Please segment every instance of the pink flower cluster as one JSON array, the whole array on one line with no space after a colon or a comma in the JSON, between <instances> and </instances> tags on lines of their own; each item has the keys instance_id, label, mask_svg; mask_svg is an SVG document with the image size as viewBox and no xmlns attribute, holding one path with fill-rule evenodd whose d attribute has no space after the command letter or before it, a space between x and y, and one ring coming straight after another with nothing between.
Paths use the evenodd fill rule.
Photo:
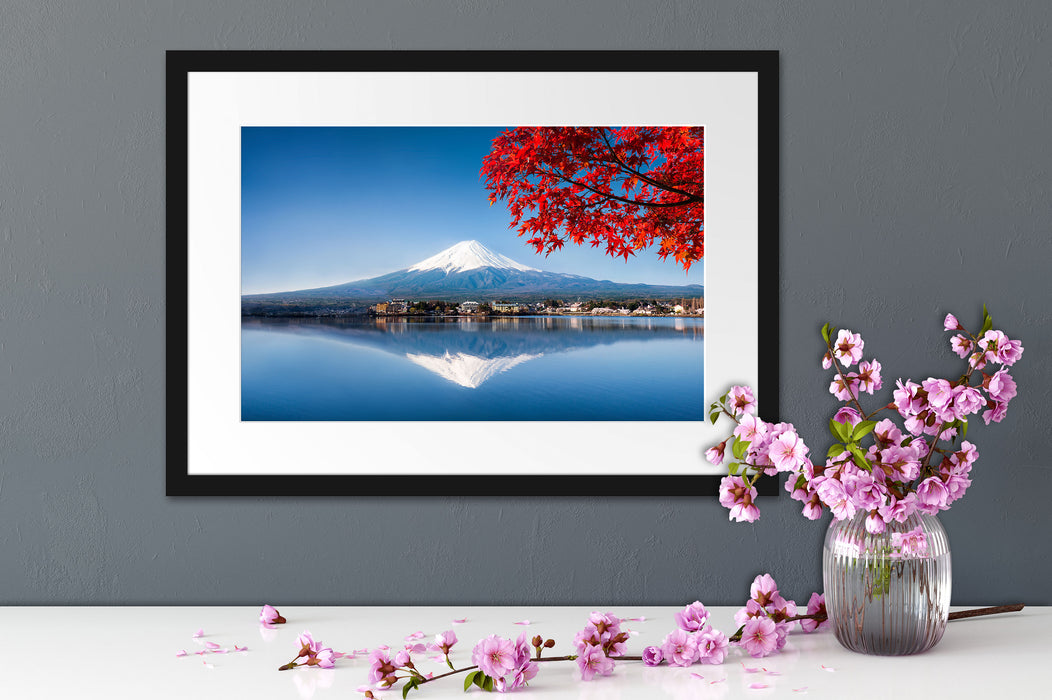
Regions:
<instances>
[{"instance_id":1,"label":"pink flower cluster","mask_svg":"<svg viewBox=\"0 0 1052 700\"><path fill-rule=\"evenodd\" d=\"M586 627L575 635L574 644L578 652L576 661L581 673L583 680L590 680L597 675L610 675L614 667L613 659L624 655L628 634L621 630L621 619L609 612L605 613L594 611L590 615Z\"/></svg>"},{"instance_id":2,"label":"pink flower cluster","mask_svg":"<svg viewBox=\"0 0 1052 700\"><path fill-rule=\"evenodd\" d=\"M829 344L821 365L836 372L829 391L848 405L841 407L830 422L830 431L839 443L832 446L824 464L815 464L808 458L809 450L790 423L769 424L755 415L756 403L751 388L736 386L710 409L714 423L720 413L730 416L736 423L732 436L705 452L708 461L719 466L731 452L730 474L721 480L719 502L730 510L731 520L751 522L758 518L755 483L761 475L790 474L785 486L792 498L803 503L804 517L815 520L828 508L837 520L865 513L867 531L880 534L891 521L902 523L916 512L931 514L947 509L969 488L971 468L979 455L974 444L964 440L957 447L939 448L939 441L956 441L959 430L966 430L969 417L983 410L984 422L1001 422L1018 387L1006 368L1022 357L1022 344L997 330L984 330L979 337L956 333L950 345L961 358L968 358L970 368L957 380L930 377L920 383L897 380L892 402L866 417L857 401L861 392L872 394L882 388L881 365L876 359L863 360L864 341L859 334L842 328ZM896 409L903 421L901 429L892 419L868 420L883 409ZM943 321L945 330L965 331L952 313ZM980 372L982 381L973 387L970 380L974 372ZM991 374L982 370L996 364L1002 366ZM984 329L989 329L990 317L984 314ZM846 370L857 364L857 371Z\"/></svg>"},{"instance_id":3,"label":"pink flower cluster","mask_svg":"<svg viewBox=\"0 0 1052 700\"><path fill-rule=\"evenodd\" d=\"M786 645L793 618L798 615L796 603L781 596L774 580L768 573L755 577L750 590L750 598L746 605L735 614L735 621L743 627L739 645L754 658L763 657L782 650ZM824 596L813 592L807 607L806 615L825 615ZM812 632L829 625L826 620L805 619L799 621L804 632Z\"/></svg>"},{"instance_id":4,"label":"pink flower cluster","mask_svg":"<svg viewBox=\"0 0 1052 700\"><path fill-rule=\"evenodd\" d=\"M678 628L667 635L660 646L650 646L644 649L642 656L645 664L649 666L656 666L664 662L671 665L685 667L697 663L717 665L723 663L727 652L728 640L724 634L707 624L709 613L701 602L696 601L674 615Z\"/></svg>"},{"instance_id":5,"label":"pink flower cluster","mask_svg":"<svg viewBox=\"0 0 1052 700\"><path fill-rule=\"evenodd\" d=\"M344 654L339 654L331 648L325 646L319 641L314 640L309 631L305 631L298 636L297 643L302 647L294 662L295 666L311 666L325 669L334 668L336 659L341 658ZM301 658L305 658L305 662L299 663L295 661Z\"/></svg>"},{"instance_id":6,"label":"pink flower cluster","mask_svg":"<svg viewBox=\"0 0 1052 700\"><path fill-rule=\"evenodd\" d=\"M477 643L472 652L472 661L487 676L494 680L494 689L501 693L524 686L536 675L539 666L531 660L529 643L524 632L515 642L493 635L484 638Z\"/></svg>"}]
</instances>

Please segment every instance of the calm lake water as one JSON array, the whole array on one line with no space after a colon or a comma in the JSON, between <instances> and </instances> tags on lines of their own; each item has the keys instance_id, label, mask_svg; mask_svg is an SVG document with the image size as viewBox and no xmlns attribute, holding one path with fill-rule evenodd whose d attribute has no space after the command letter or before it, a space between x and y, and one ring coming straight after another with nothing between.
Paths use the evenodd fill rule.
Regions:
<instances>
[{"instance_id":1,"label":"calm lake water","mask_svg":"<svg viewBox=\"0 0 1052 700\"><path fill-rule=\"evenodd\" d=\"M596 421L660 421L703 420L703 320L694 318L596 317L513 317L484 319L242 319L242 420L259 421L455 420Z\"/></svg>"}]
</instances>

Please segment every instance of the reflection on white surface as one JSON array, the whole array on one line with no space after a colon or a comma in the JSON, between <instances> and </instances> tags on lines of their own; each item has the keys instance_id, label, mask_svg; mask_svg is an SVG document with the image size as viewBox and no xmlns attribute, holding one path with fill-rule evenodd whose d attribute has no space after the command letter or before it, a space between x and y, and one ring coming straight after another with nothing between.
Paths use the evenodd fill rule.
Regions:
<instances>
[{"instance_id":1,"label":"reflection on white surface","mask_svg":"<svg viewBox=\"0 0 1052 700\"><path fill-rule=\"evenodd\" d=\"M532 354L523 354L489 359L460 352L452 354L447 350L444 355L406 354L407 358L414 363L458 385L469 388L476 388L492 377L522 363L542 356L544 353Z\"/></svg>"},{"instance_id":2,"label":"reflection on white surface","mask_svg":"<svg viewBox=\"0 0 1052 700\"><path fill-rule=\"evenodd\" d=\"M658 667L644 667L642 675L644 682L649 686L659 687L667 696L676 700L692 700L696 698L722 698L728 694L727 681L727 672L724 666L716 666L696 664L685 668L675 668L664 664ZM693 674L704 676L701 680Z\"/></svg>"},{"instance_id":3,"label":"reflection on white surface","mask_svg":"<svg viewBox=\"0 0 1052 700\"><path fill-rule=\"evenodd\" d=\"M274 641L278 635L277 629L269 628L259 625L258 627L260 635L263 641L269 643Z\"/></svg>"},{"instance_id":4,"label":"reflection on white surface","mask_svg":"<svg viewBox=\"0 0 1052 700\"><path fill-rule=\"evenodd\" d=\"M300 698L308 700L313 697L318 689L326 689L331 688L335 680L335 669L301 668L285 672L291 675L292 679Z\"/></svg>"},{"instance_id":5,"label":"reflection on white surface","mask_svg":"<svg viewBox=\"0 0 1052 700\"><path fill-rule=\"evenodd\" d=\"M620 683L616 677L601 677L597 676L591 681L580 681L580 687L578 700L622 700L622 693L620 687L616 684Z\"/></svg>"}]
</instances>

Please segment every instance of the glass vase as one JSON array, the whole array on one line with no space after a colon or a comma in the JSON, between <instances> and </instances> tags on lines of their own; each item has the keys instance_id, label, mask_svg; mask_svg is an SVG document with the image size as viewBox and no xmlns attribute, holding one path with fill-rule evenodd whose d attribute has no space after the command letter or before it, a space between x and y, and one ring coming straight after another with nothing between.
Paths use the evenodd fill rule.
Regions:
<instances>
[{"instance_id":1,"label":"glass vase","mask_svg":"<svg viewBox=\"0 0 1052 700\"><path fill-rule=\"evenodd\" d=\"M826 534L823 555L823 575L826 610L837 640L849 650L873 655L904 655L921 653L933 647L942 638L948 618L951 587L951 556L945 531L935 516L916 513L902 523L890 522L881 534L870 533L865 528L866 512L859 511L853 518L832 522Z\"/></svg>"}]
</instances>

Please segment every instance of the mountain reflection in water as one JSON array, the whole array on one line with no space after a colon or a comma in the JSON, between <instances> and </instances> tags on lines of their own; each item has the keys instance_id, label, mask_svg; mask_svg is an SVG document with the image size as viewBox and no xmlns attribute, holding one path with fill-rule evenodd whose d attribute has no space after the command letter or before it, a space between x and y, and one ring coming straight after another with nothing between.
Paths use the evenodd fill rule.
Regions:
<instances>
[{"instance_id":1,"label":"mountain reflection in water","mask_svg":"<svg viewBox=\"0 0 1052 700\"><path fill-rule=\"evenodd\" d=\"M686 317L544 317L436 318L243 318L243 420L269 420L442 419L545 420L647 420L692 419L701 409L703 319ZM538 368L477 397L472 408L466 395L449 395L434 386L426 386L407 368L415 365L441 378L451 390L479 392L496 377L515 375L536 364ZM366 417L343 408L324 407L326 394L337 382L356 390L354 401L375 404ZM281 345L280 354L260 354L260 348ZM375 351L392 359L380 362ZM399 372L396 357L406 361ZM340 345L348 351L340 362ZM506 405L511 401L521 404L518 409ZM667 402L682 393L686 398ZM358 372L353 381L347 372Z\"/></svg>"}]
</instances>

